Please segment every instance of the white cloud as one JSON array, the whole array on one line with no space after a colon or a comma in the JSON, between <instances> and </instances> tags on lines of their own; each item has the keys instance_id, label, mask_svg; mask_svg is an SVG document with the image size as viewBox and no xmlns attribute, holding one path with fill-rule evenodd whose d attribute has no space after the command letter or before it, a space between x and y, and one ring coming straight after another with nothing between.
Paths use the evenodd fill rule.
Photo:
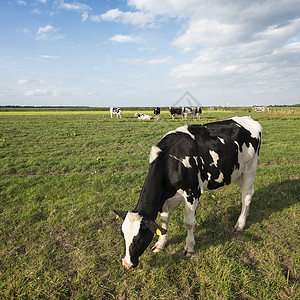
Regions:
<instances>
[{"instance_id":1,"label":"white cloud","mask_svg":"<svg viewBox=\"0 0 300 300\"><path fill-rule=\"evenodd\" d=\"M185 16L190 14L195 11L195 7L196 8L203 5L207 1L191 0L184 0L186 1L178 0L150 0L152 1L146 0L128 0L129 5L134 7L139 10L154 13L159 15L163 15L174 16L174 15L181 16Z\"/></svg>"},{"instance_id":2,"label":"white cloud","mask_svg":"<svg viewBox=\"0 0 300 300\"><path fill-rule=\"evenodd\" d=\"M46 84L46 81L44 80L34 78L30 77L24 77L20 79L16 82L20 85L42 85Z\"/></svg>"},{"instance_id":3,"label":"white cloud","mask_svg":"<svg viewBox=\"0 0 300 300\"><path fill-rule=\"evenodd\" d=\"M135 65L144 64L145 62L146 61L142 59L126 58L122 58L118 60L120 61L118 62L125 63L131 65Z\"/></svg>"},{"instance_id":4,"label":"white cloud","mask_svg":"<svg viewBox=\"0 0 300 300\"><path fill-rule=\"evenodd\" d=\"M298 18L287 22L283 24L275 24L266 28L266 29L262 31L257 33L254 35L254 39L262 41L266 41L270 43L270 48L272 48L283 45L292 38L300 33L300 18Z\"/></svg>"},{"instance_id":5,"label":"white cloud","mask_svg":"<svg viewBox=\"0 0 300 300\"><path fill-rule=\"evenodd\" d=\"M82 22L85 22L88 18L89 14L88 16L88 12L83 12L82 15Z\"/></svg>"},{"instance_id":6,"label":"white cloud","mask_svg":"<svg viewBox=\"0 0 300 300\"><path fill-rule=\"evenodd\" d=\"M116 22L125 24L129 24L143 27L146 26L152 26L154 22L154 17L152 13L136 12L125 12L121 11L118 9L113 9L108 11L104 14L98 15L93 15L91 16L91 20L98 23L101 22L105 21Z\"/></svg>"},{"instance_id":7,"label":"white cloud","mask_svg":"<svg viewBox=\"0 0 300 300\"><path fill-rule=\"evenodd\" d=\"M183 48L186 51L190 51L195 46L201 46L199 47L208 46L212 47L217 46L224 46L229 45L238 41L238 38L242 35L239 32L239 26L235 24L228 24L220 23L218 20L200 19L198 20L192 20L189 25L185 33L180 36L173 41L173 45Z\"/></svg>"},{"instance_id":8,"label":"white cloud","mask_svg":"<svg viewBox=\"0 0 300 300\"><path fill-rule=\"evenodd\" d=\"M169 64L173 62L173 58L171 56L167 56L167 57L160 58L162 57L150 59L135 59L123 58L119 60L120 62L132 65L164 65Z\"/></svg>"},{"instance_id":9,"label":"white cloud","mask_svg":"<svg viewBox=\"0 0 300 300\"><path fill-rule=\"evenodd\" d=\"M33 9L32 12L33 14L37 14L37 15L41 14L41 13L40 9L36 8L37 9Z\"/></svg>"},{"instance_id":10,"label":"white cloud","mask_svg":"<svg viewBox=\"0 0 300 300\"><path fill-rule=\"evenodd\" d=\"M133 79L138 79L146 77L148 75L145 73L141 73L143 74L132 74L128 75L128 78Z\"/></svg>"},{"instance_id":11,"label":"white cloud","mask_svg":"<svg viewBox=\"0 0 300 300\"><path fill-rule=\"evenodd\" d=\"M157 48L155 47L141 47L137 48L138 51L143 52L156 52L157 50Z\"/></svg>"},{"instance_id":12,"label":"white cloud","mask_svg":"<svg viewBox=\"0 0 300 300\"><path fill-rule=\"evenodd\" d=\"M18 34L20 32L26 35L29 35L30 33L30 31L26 28L20 28L22 29L17 29Z\"/></svg>"},{"instance_id":13,"label":"white cloud","mask_svg":"<svg viewBox=\"0 0 300 300\"><path fill-rule=\"evenodd\" d=\"M33 89L35 90L30 90L25 92L24 95L25 96L34 96L47 95L48 93L48 91L47 90L39 89Z\"/></svg>"},{"instance_id":14,"label":"white cloud","mask_svg":"<svg viewBox=\"0 0 300 300\"><path fill-rule=\"evenodd\" d=\"M111 41L119 43L125 43L136 42L140 39L139 38L131 36L119 34L117 34L110 38Z\"/></svg>"},{"instance_id":15,"label":"white cloud","mask_svg":"<svg viewBox=\"0 0 300 300\"><path fill-rule=\"evenodd\" d=\"M85 12L86 11L91 10L91 9L88 5L77 2L70 3L66 3L62 0L61 2L60 0L59 8L81 12Z\"/></svg>"},{"instance_id":16,"label":"white cloud","mask_svg":"<svg viewBox=\"0 0 300 300\"><path fill-rule=\"evenodd\" d=\"M36 34L36 40L55 40L64 38L64 36L63 35L58 33L58 31L61 29L56 29L52 26L50 25L48 25L44 27L39 27L39 28Z\"/></svg>"},{"instance_id":17,"label":"white cloud","mask_svg":"<svg viewBox=\"0 0 300 300\"><path fill-rule=\"evenodd\" d=\"M39 29L37 33L37 35L52 31L55 29L50 25L48 25L44 27L39 27Z\"/></svg>"},{"instance_id":18,"label":"white cloud","mask_svg":"<svg viewBox=\"0 0 300 300\"><path fill-rule=\"evenodd\" d=\"M172 61L172 57L170 56L168 56L164 58L159 58L151 59L145 62L148 64L151 65L161 65L170 64Z\"/></svg>"},{"instance_id":19,"label":"white cloud","mask_svg":"<svg viewBox=\"0 0 300 300\"><path fill-rule=\"evenodd\" d=\"M17 0L16 3L17 5L26 6L27 5L26 1L22 0Z\"/></svg>"},{"instance_id":20,"label":"white cloud","mask_svg":"<svg viewBox=\"0 0 300 300\"><path fill-rule=\"evenodd\" d=\"M80 13L81 13L82 18L82 22L85 22L88 18L88 11L92 10L91 9L88 5L78 2L67 3L62 0L60 0L58 3L58 8L63 9L70 11L74 11Z\"/></svg>"},{"instance_id":21,"label":"white cloud","mask_svg":"<svg viewBox=\"0 0 300 300\"><path fill-rule=\"evenodd\" d=\"M29 83L31 80L31 79L27 77L23 77L25 78L20 79L16 82L19 82L17 83L21 85Z\"/></svg>"},{"instance_id":22,"label":"white cloud","mask_svg":"<svg viewBox=\"0 0 300 300\"><path fill-rule=\"evenodd\" d=\"M49 59L54 59L58 58L58 56L54 56L42 54L43 55L39 55L40 58Z\"/></svg>"}]
</instances>

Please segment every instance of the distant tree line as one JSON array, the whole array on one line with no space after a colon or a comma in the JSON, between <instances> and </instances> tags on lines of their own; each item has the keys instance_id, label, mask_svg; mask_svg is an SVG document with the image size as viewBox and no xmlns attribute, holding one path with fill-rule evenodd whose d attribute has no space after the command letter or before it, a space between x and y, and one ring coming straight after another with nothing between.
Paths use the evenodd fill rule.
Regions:
<instances>
[{"instance_id":1,"label":"distant tree line","mask_svg":"<svg viewBox=\"0 0 300 300\"><path fill-rule=\"evenodd\" d=\"M300 104L295 104L293 105L271 105L268 107L300 107Z\"/></svg>"},{"instance_id":2,"label":"distant tree line","mask_svg":"<svg viewBox=\"0 0 300 300\"><path fill-rule=\"evenodd\" d=\"M4 106L0 106L1 111L8 111L12 110L25 111L39 111L43 110L48 111L62 110L71 111L105 111L109 110L109 107L100 107L78 106L25 106L11 105L8 105ZM240 110L251 111L251 107L256 106L254 105L250 107L223 107L221 106L203 107L204 109L227 110ZM121 107L121 109L129 111L134 111L142 109L145 111L148 111L153 110L154 106L152 107ZM270 105L267 107L300 107L300 104L295 104L293 105ZM168 110L168 106L161 106L162 111L163 110Z\"/></svg>"}]
</instances>

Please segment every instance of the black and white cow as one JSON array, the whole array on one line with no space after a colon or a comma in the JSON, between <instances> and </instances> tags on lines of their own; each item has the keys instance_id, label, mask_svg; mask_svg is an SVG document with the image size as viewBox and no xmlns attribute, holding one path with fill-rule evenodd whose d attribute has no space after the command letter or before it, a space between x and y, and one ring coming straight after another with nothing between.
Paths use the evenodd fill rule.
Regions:
<instances>
[{"instance_id":1,"label":"black and white cow","mask_svg":"<svg viewBox=\"0 0 300 300\"><path fill-rule=\"evenodd\" d=\"M192 111L193 109L193 120L195 117L195 115L197 119L200 119L200 114L201 116L202 111L201 107L193 107Z\"/></svg>"},{"instance_id":2,"label":"black and white cow","mask_svg":"<svg viewBox=\"0 0 300 300\"><path fill-rule=\"evenodd\" d=\"M158 121L160 114L160 109L161 108L157 107L155 108L154 109L154 116Z\"/></svg>"},{"instance_id":3,"label":"black and white cow","mask_svg":"<svg viewBox=\"0 0 300 300\"><path fill-rule=\"evenodd\" d=\"M182 108L176 108L170 107L169 110L171 114L173 121L174 119L176 114L179 115L183 114L182 113Z\"/></svg>"},{"instance_id":4,"label":"black and white cow","mask_svg":"<svg viewBox=\"0 0 300 300\"><path fill-rule=\"evenodd\" d=\"M189 256L193 254L195 242L193 232L196 210L199 198L204 191L220 189L236 181L242 193L242 210L235 226L235 230L242 231L245 225L251 199L254 192L254 180L256 172L262 133L261 125L249 117L234 117L234 118L209 124L184 126L167 133L157 145L151 148L149 171L140 194L139 200L133 211L127 211L113 210L116 214L124 219L121 229L122 234L125 240L125 252L122 262L127 269L138 266L138 259L152 241L154 233L160 235L158 241L153 248L154 253L164 249L167 240L167 232L170 215L183 201L185 205L184 223L187 230L186 244L184 248L184 253ZM155 223L159 211L163 227L161 227Z\"/></svg>"},{"instance_id":5,"label":"black and white cow","mask_svg":"<svg viewBox=\"0 0 300 300\"><path fill-rule=\"evenodd\" d=\"M138 118L140 120L152 120L153 118L152 116L145 114L141 113L143 114L141 114L137 112L136 112L134 116Z\"/></svg>"},{"instance_id":6,"label":"black and white cow","mask_svg":"<svg viewBox=\"0 0 300 300\"><path fill-rule=\"evenodd\" d=\"M193 109L189 107L182 107L182 114L185 120L187 120L187 115L191 114L193 113Z\"/></svg>"},{"instance_id":7,"label":"black and white cow","mask_svg":"<svg viewBox=\"0 0 300 300\"><path fill-rule=\"evenodd\" d=\"M187 107L177 108L171 108L170 106L169 110L172 116L173 121L174 119L176 114L178 115L182 115L182 119L183 117L186 121L187 120L187 116L188 114L192 114L193 111L192 108Z\"/></svg>"},{"instance_id":8,"label":"black and white cow","mask_svg":"<svg viewBox=\"0 0 300 300\"><path fill-rule=\"evenodd\" d=\"M115 115L116 113L118 119L119 115L121 119L122 118L121 114L122 112L120 108L116 107L110 107L110 114L112 119L114 113Z\"/></svg>"}]
</instances>

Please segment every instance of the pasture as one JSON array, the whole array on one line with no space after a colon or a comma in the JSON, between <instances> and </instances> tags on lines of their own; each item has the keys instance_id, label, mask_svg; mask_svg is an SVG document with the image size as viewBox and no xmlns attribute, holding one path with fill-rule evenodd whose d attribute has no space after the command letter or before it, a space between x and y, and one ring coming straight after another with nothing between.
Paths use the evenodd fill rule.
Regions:
<instances>
[{"instance_id":1,"label":"pasture","mask_svg":"<svg viewBox=\"0 0 300 300\"><path fill-rule=\"evenodd\" d=\"M178 117L173 121L168 111L162 111L161 120L141 121L134 118L135 111L122 111L122 119L110 118L109 111L85 110L14 110L0 111L0 237L0 299L7 299L295 299L300 298L300 142L300 110L294 109L275 110L268 113L252 113L246 108L215 111L204 110L200 120L194 120L189 116L187 122ZM121 221L115 218L112 208L125 210L134 208L147 173L150 149L169 131L185 124L206 123L236 116L250 115L263 126L263 136L255 185L255 190L244 232L233 233L232 229L239 215L241 206L239 188L234 184L216 192L207 192L200 198L195 227L196 254L188 260L182 253L186 236L183 220L183 205L173 213L170 222L168 243L165 250L158 254L151 253L150 247L156 242L156 237L140 259L137 269L127 270L120 265L124 247L120 232ZM137 111L153 115L153 111Z\"/></svg>"}]
</instances>

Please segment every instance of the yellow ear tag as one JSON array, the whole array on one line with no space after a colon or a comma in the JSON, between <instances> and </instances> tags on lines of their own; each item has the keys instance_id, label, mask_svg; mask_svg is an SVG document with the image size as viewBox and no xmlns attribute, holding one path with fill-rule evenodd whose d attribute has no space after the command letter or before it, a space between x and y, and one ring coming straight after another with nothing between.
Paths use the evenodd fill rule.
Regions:
<instances>
[{"instance_id":1,"label":"yellow ear tag","mask_svg":"<svg viewBox=\"0 0 300 300\"><path fill-rule=\"evenodd\" d=\"M119 218L118 214L116 217L116 220L120 219Z\"/></svg>"},{"instance_id":2,"label":"yellow ear tag","mask_svg":"<svg viewBox=\"0 0 300 300\"><path fill-rule=\"evenodd\" d=\"M159 237L160 236L162 235L162 231L161 233L160 229L157 228L156 233Z\"/></svg>"}]
</instances>

